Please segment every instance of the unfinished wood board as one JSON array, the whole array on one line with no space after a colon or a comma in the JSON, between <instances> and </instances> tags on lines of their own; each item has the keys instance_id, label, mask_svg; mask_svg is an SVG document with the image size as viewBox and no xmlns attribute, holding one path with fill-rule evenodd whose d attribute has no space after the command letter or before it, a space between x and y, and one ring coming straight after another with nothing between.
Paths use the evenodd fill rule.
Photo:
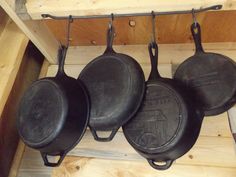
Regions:
<instances>
[{"instance_id":1,"label":"unfinished wood board","mask_svg":"<svg viewBox=\"0 0 236 177\"><path fill-rule=\"evenodd\" d=\"M159 47L159 64L180 64L186 59L194 54L194 44L160 44ZM105 46L79 46L77 47L69 47L66 59L66 64L80 64L84 65L91 61L95 58L104 53L105 49ZM149 55L147 45L117 45L113 47L116 52L123 53L131 56L135 59L142 64L150 64ZM227 56L231 58L236 62L236 43L209 43L211 44L203 43L206 52L213 52L222 54Z\"/></svg>"},{"instance_id":2,"label":"unfinished wood board","mask_svg":"<svg viewBox=\"0 0 236 177\"><path fill-rule=\"evenodd\" d=\"M231 108L228 112L229 119L231 131L233 136L235 140L235 144L236 142L236 104L235 106Z\"/></svg>"},{"instance_id":3,"label":"unfinished wood board","mask_svg":"<svg viewBox=\"0 0 236 177\"><path fill-rule=\"evenodd\" d=\"M236 168L224 168L204 166L198 166L182 165L174 164L169 170L163 171L158 171L153 169L145 162L136 162L112 160L95 159L91 158L85 158L67 157L63 163L60 168L55 168L52 173L52 177L90 177L94 176L99 177L214 177L235 177L236 172Z\"/></svg>"},{"instance_id":4,"label":"unfinished wood board","mask_svg":"<svg viewBox=\"0 0 236 177\"><path fill-rule=\"evenodd\" d=\"M39 51L35 49L32 45L29 45L26 50L23 60L18 59L21 61L20 66L18 70L16 70L17 75L14 77L13 84L12 88L10 88L10 93L7 99L7 101L1 114L0 127L0 171L1 177L6 177L10 169L17 146L19 140L18 133L16 129L16 120L18 109L18 105L23 94L26 89L38 76L41 66L40 58L43 55L38 55Z\"/></svg>"},{"instance_id":5,"label":"unfinished wood board","mask_svg":"<svg viewBox=\"0 0 236 177\"><path fill-rule=\"evenodd\" d=\"M9 19L8 15L6 14L4 10L0 7L0 36L3 31Z\"/></svg>"},{"instance_id":6,"label":"unfinished wood board","mask_svg":"<svg viewBox=\"0 0 236 177\"><path fill-rule=\"evenodd\" d=\"M129 161L109 160L90 158L75 157L67 156L61 166L57 168L52 169L44 166L40 163L37 163L40 157L37 153L27 151L27 156L33 158L28 158L23 161L28 162L23 165L19 172L18 177L81 177L89 177L93 176L100 177L141 177L161 177L165 176L172 177L212 177L210 176L219 177L235 177L236 172L235 168L229 168L202 166L197 166L185 165L173 164L170 170L164 171L157 171L153 169L148 165L146 161Z\"/></svg>"},{"instance_id":7,"label":"unfinished wood board","mask_svg":"<svg viewBox=\"0 0 236 177\"><path fill-rule=\"evenodd\" d=\"M8 0L0 0L0 5L5 11L9 16L18 26L25 34L38 48L51 63L57 63L56 60L57 52L59 44L52 33L50 31L45 24L40 21L35 21L31 20L23 21L20 18L16 13L14 7L15 2Z\"/></svg>"},{"instance_id":8,"label":"unfinished wood board","mask_svg":"<svg viewBox=\"0 0 236 177\"><path fill-rule=\"evenodd\" d=\"M204 173L200 170L204 167L204 172L206 174L211 173L211 169L218 169L220 176L223 176L226 169L228 169L231 175L236 172L230 170L236 169L235 166L236 162L235 161L235 154L232 148L233 144L231 138L200 137L193 149L174 163L170 170L163 172L174 175L175 168L183 167L185 170L182 175L197 175ZM101 160L101 163L94 164L93 166L99 167L101 173L104 175L108 172L109 165L104 165L107 164L112 164L118 162L122 165L126 166L127 164L132 165L127 169L133 169L130 167L138 163L138 164L142 165L146 173L153 176L152 169L148 164L145 159L140 156L129 146L124 146L123 141L117 141L118 136L122 137L123 135L119 132L113 141L108 143L99 143L94 141L89 143L85 143L91 148L87 151L83 151L83 147L80 147L81 155L86 156L89 152L94 157L98 157L96 158L91 158L96 161L100 161L98 158L103 152L102 158L107 160ZM63 169L68 167L64 166L68 159L73 159L74 163L76 163L77 168L72 168L73 171L78 173L80 171L77 169L84 169L83 165L79 163L81 159L90 160L90 158L66 157L65 162L59 168L55 168L53 175L51 175L53 169L48 167L43 166L43 162L39 152L29 148L26 149L19 172L17 177L27 177L54 176L56 172L56 174L60 176L66 176L75 175L76 173L71 174L60 171ZM94 171L92 166L88 166L88 170L90 170L90 173L87 171L82 174L88 176L98 174L96 171ZM193 174L190 167L191 167L200 173ZM114 170L117 168L115 166L111 165L110 170ZM155 171L156 174L160 174L162 172ZM113 159L118 159L121 161L116 161ZM136 175L140 176L140 173L136 173ZM74 156L73 152L69 154ZM182 174L176 174L176 177ZM105 148L101 146L108 146ZM86 136L82 141L86 139ZM123 171L125 172L126 167ZM96 147L96 151L94 150ZM94 152L93 154L90 152ZM105 163L103 165L99 165Z\"/></svg>"},{"instance_id":9,"label":"unfinished wood board","mask_svg":"<svg viewBox=\"0 0 236 177\"><path fill-rule=\"evenodd\" d=\"M49 13L49 14L62 16L67 15L77 15L81 16L92 15L105 15L105 14L109 15L112 13L116 14L129 13L135 13L156 11L159 12L166 11L189 10L193 8L201 8L219 4L224 5L223 8L228 10L229 9L234 10L236 7L235 0L189 0L184 2L176 0L157 1L147 0L143 1L135 0L121 0L117 1L101 0L93 0L89 1L85 0L66 0L68 1L62 0L27 0L26 6L28 14L34 19L42 19L41 14L44 13Z\"/></svg>"},{"instance_id":10,"label":"unfinished wood board","mask_svg":"<svg viewBox=\"0 0 236 177\"><path fill-rule=\"evenodd\" d=\"M21 32L14 22L10 21L9 21L5 28L0 37L0 51L1 49L0 56L0 101L0 116L2 112L12 87L21 63L24 52L28 42L28 38Z\"/></svg>"},{"instance_id":11,"label":"unfinished wood board","mask_svg":"<svg viewBox=\"0 0 236 177\"><path fill-rule=\"evenodd\" d=\"M206 43L225 42L236 42L236 35L234 35L236 28L236 23L234 19L236 18L236 11L209 11L197 15L197 19L201 26L202 42ZM156 16L156 37L159 44L191 43L193 42L192 35L190 29L193 20L191 14L183 15L176 15ZM115 32L114 44L117 45L146 44L150 42L152 33L152 24L151 17L143 16L145 17L133 17L115 18L114 22ZM106 45L106 31L108 27L109 18L103 18L101 19L78 19L74 20L71 30L71 41L70 45L74 46L83 45ZM60 42L65 43L66 39L67 20L45 20L45 23ZM130 25L131 21L134 25Z\"/></svg>"},{"instance_id":12,"label":"unfinished wood board","mask_svg":"<svg viewBox=\"0 0 236 177\"><path fill-rule=\"evenodd\" d=\"M234 149L234 144L232 138L200 136L198 140L192 149L186 154L182 158L177 159L176 163L179 164L205 165L209 166L230 167L236 167L236 155ZM96 142L88 130L85 135L77 147L72 150L68 155L79 156L90 157L110 159L129 160L142 160L143 158L135 152L135 150L129 145L124 136L122 132L118 132L115 137L113 141L106 143Z\"/></svg>"}]
</instances>

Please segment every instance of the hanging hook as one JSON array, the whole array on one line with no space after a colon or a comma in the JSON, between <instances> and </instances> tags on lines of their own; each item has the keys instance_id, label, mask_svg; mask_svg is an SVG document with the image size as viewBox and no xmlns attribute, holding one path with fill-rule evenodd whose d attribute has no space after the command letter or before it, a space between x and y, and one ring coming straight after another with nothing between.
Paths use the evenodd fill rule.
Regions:
<instances>
[{"instance_id":1,"label":"hanging hook","mask_svg":"<svg viewBox=\"0 0 236 177\"><path fill-rule=\"evenodd\" d=\"M196 14L194 8L192 10L192 14L193 22L196 28L197 25L197 23Z\"/></svg>"},{"instance_id":2,"label":"hanging hook","mask_svg":"<svg viewBox=\"0 0 236 177\"><path fill-rule=\"evenodd\" d=\"M155 22L155 12L153 11L151 12L152 18L152 36L153 34L152 38L152 42L155 43L156 43L156 35Z\"/></svg>"},{"instance_id":3,"label":"hanging hook","mask_svg":"<svg viewBox=\"0 0 236 177\"><path fill-rule=\"evenodd\" d=\"M114 15L115 14L111 13L111 19L109 23L109 29L111 29L113 27Z\"/></svg>"},{"instance_id":4,"label":"hanging hook","mask_svg":"<svg viewBox=\"0 0 236 177\"><path fill-rule=\"evenodd\" d=\"M65 45L66 49L68 49L70 41L70 33L71 23L73 23L73 19L72 15L69 15L68 18L67 30L66 34L67 32L66 37L66 41L67 39L66 46Z\"/></svg>"}]
</instances>

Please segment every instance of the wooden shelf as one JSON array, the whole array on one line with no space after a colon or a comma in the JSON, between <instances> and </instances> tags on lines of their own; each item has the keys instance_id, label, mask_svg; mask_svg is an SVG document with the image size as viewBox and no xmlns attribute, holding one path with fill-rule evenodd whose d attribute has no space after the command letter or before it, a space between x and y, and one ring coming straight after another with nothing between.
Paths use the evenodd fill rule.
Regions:
<instances>
[{"instance_id":1,"label":"wooden shelf","mask_svg":"<svg viewBox=\"0 0 236 177\"><path fill-rule=\"evenodd\" d=\"M149 0L142 1L136 0L121 0L117 1L103 0L89 0L91 1L85 0L27 0L26 5L27 12L28 12L32 19L42 19L41 14L49 13L50 14L60 16L76 15L80 16L97 15L109 15L112 13L116 14L137 13L149 12L154 11L158 12L169 11L186 10L190 10L193 8L197 9L219 4L222 5L224 10L230 10L228 9L234 10L236 7L236 0L190 0L186 1L170 0L166 1L156 0L157 1Z\"/></svg>"}]
</instances>

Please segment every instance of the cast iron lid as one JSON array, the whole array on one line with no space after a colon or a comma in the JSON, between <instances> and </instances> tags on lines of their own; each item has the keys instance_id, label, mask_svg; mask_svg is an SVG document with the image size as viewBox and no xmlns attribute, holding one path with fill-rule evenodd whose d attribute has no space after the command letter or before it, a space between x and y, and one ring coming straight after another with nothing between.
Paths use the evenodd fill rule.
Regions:
<instances>
[{"instance_id":1,"label":"cast iron lid","mask_svg":"<svg viewBox=\"0 0 236 177\"><path fill-rule=\"evenodd\" d=\"M172 148L177 143L179 138L181 137L181 133L185 126L186 122L182 117L186 117L186 111L185 106L182 106L183 101L180 95L169 85L164 82L152 82L148 81L146 89L146 94L142 105L135 117L130 120L125 126L124 130L127 140L137 149L143 152L148 153L159 153L164 152Z\"/></svg>"},{"instance_id":2,"label":"cast iron lid","mask_svg":"<svg viewBox=\"0 0 236 177\"><path fill-rule=\"evenodd\" d=\"M165 152L173 148L179 141L182 137L186 127L187 123L188 110L184 100L183 100L182 96L176 87L173 80L166 78L161 78L161 77L157 69L157 64L158 48L156 43L149 43L149 52L152 66L150 75L148 80L146 84L146 93L143 101L141 106L136 114L128 123L123 126L124 133L127 139L132 146L142 152L150 154L153 154ZM155 54L154 56L151 49L155 49Z\"/></svg>"},{"instance_id":3,"label":"cast iron lid","mask_svg":"<svg viewBox=\"0 0 236 177\"><path fill-rule=\"evenodd\" d=\"M178 67L176 72L174 78L180 81L189 87L193 90L196 97L196 103L204 110L206 115L215 115L223 112L230 108L236 101L236 66L234 61L227 57L220 54L204 52L201 44L201 35L200 26L197 22L196 27L195 24L192 24L191 28L195 43L196 47L196 53L192 56L186 60ZM197 28L197 33L194 28Z\"/></svg>"},{"instance_id":4,"label":"cast iron lid","mask_svg":"<svg viewBox=\"0 0 236 177\"><path fill-rule=\"evenodd\" d=\"M68 108L67 98L65 95L61 86L51 78L49 79L45 78L34 82L25 94L22 99L19 110L17 122L19 133L23 141L29 146L35 148L39 148L44 146L51 142L58 134L62 128L67 114Z\"/></svg>"}]
</instances>

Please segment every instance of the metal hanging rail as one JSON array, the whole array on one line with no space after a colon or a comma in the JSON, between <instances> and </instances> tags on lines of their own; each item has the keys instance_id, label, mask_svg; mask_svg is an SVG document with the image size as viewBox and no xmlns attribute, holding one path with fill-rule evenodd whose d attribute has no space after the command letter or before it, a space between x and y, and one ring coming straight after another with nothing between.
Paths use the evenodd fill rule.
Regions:
<instances>
[{"instance_id":1,"label":"metal hanging rail","mask_svg":"<svg viewBox=\"0 0 236 177\"><path fill-rule=\"evenodd\" d=\"M123 17L140 16L152 16L154 14L156 16L164 15L179 14L192 14L194 10L194 13L198 13L211 10L220 10L222 7L222 5L215 5L213 6L207 7L205 8L195 9L179 11L171 11L161 12L157 12L151 11L154 13L139 13L121 14L113 14L113 16L117 18L118 17ZM102 18L109 18L112 16L110 15L99 15L81 16L75 16L71 15L72 19L85 19ZM68 19L68 16L56 16L48 14L42 14L41 16L44 18L49 18L59 20Z\"/></svg>"}]
</instances>

